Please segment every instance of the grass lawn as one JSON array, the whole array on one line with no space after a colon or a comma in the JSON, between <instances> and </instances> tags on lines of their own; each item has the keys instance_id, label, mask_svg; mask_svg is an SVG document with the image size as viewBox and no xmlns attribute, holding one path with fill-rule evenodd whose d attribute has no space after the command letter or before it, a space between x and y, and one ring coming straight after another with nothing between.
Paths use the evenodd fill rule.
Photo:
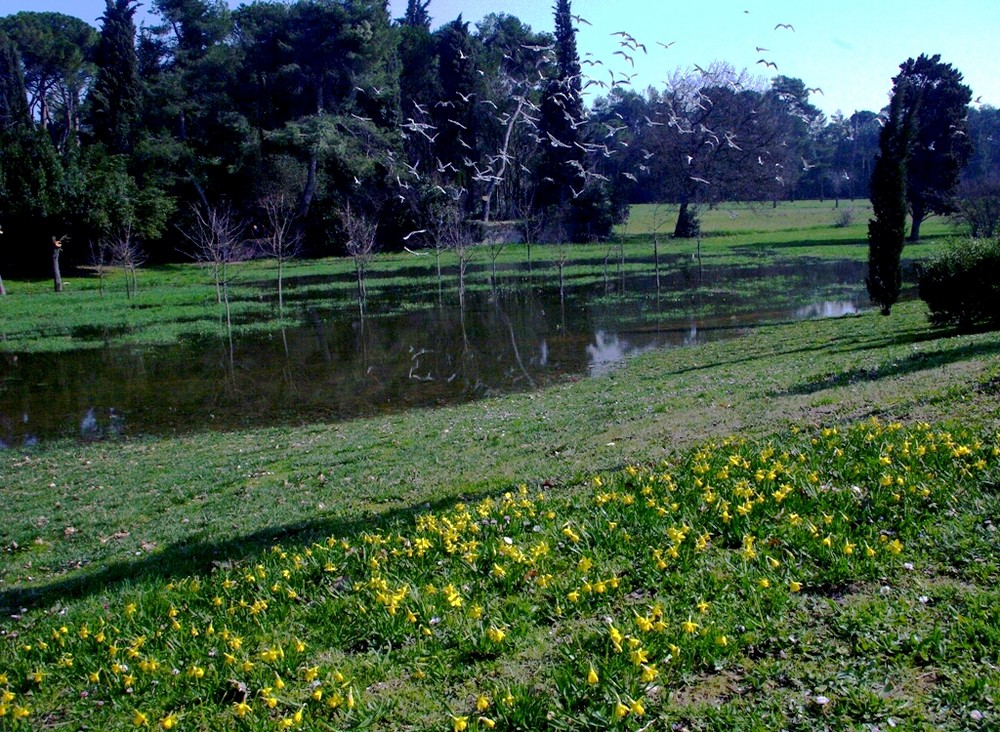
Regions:
<instances>
[{"instance_id":1,"label":"grass lawn","mask_svg":"<svg viewBox=\"0 0 1000 732\"><path fill-rule=\"evenodd\" d=\"M484 730L992 729L999 723L1000 612L997 522L1000 515L1000 334L929 330L923 305L910 301L885 318L875 314L761 326L740 340L644 354L603 376L458 406L338 423L90 443L65 442L0 453L0 482L5 518L0 537L0 729Z\"/></svg>"}]
</instances>

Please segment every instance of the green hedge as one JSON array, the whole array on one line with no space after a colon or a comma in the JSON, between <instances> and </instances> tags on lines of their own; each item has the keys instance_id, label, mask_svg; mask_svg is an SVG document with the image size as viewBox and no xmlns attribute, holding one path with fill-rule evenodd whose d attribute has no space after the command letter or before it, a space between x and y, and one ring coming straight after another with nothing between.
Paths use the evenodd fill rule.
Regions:
<instances>
[{"instance_id":1,"label":"green hedge","mask_svg":"<svg viewBox=\"0 0 1000 732\"><path fill-rule=\"evenodd\" d=\"M922 269L919 280L919 297L929 306L931 322L937 325L955 325L966 327L987 324L1000 326L1000 239L962 239L949 242L943 252Z\"/></svg>"}]
</instances>

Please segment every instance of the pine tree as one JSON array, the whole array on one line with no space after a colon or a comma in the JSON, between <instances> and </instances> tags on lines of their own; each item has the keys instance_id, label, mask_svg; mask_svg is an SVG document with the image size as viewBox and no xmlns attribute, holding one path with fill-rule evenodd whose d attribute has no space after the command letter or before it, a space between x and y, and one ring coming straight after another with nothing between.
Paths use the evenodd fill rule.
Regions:
<instances>
[{"instance_id":1,"label":"pine tree","mask_svg":"<svg viewBox=\"0 0 1000 732\"><path fill-rule=\"evenodd\" d=\"M134 17L137 7L135 0L106 0L106 8L102 20L102 29L96 53L97 75L91 95L92 103L92 121L95 138L106 145L109 151L114 154L128 153L132 150L141 91L139 81L138 60L135 48L135 32Z\"/></svg>"},{"instance_id":2,"label":"pine tree","mask_svg":"<svg viewBox=\"0 0 1000 732\"><path fill-rule=\"evenodd\" d=\"M906 80L900 80L891 99L888 116L879 138L879 152L874 165L871 183L871 198L874 216L869 222L868 232L869 246L868 274L866 284L872 302L878 305L883 315L889 315L893 304L897 301L901 287L900 257L904 244L907 208L906 195L906 171L909 151L913 135L914 113L912 105L913 89Z\"/></svg>"}]
</instances>

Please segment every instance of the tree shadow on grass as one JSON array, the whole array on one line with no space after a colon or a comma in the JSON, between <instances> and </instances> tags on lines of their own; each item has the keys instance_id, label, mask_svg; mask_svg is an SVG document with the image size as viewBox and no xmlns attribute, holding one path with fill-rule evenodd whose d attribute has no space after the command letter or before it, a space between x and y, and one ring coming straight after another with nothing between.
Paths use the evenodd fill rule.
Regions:
<instances>
[{"instance_id":1,"label":"tree shadow on grass","mask_svg":"<svg viewBox=\"0 0 1000 732\"><path fill-rule=\"evenodd\" d=\"M492 495L495 491L484 491L474 494L461 494L415 505L391 509L383 513L362 515L347 519L323 518L267 527L243 536L226 539L173 543L158 551L127 561L114 562L94 571L83 570L37 586L12 588L0 591L0 614L8 617L23 610L41 609L66 600L77 600L114 590L118 586L156 578L167 580L211 573L222 563L256 557L274 544L305 546L332 536L343 537L406 523L419 513L447 510L459 501L470 502Z\"/></svg>"},{"instance_id":2,"label":"tree shadow on grass","mask_svg":"<svg viewBox=\"0 0 1000 732\"><path fill-rule=\"evenodd\" d=\"M799 384L777 395L780 396L807 395L833 388L851 385L862 382L873 382L883 379L903 376L921 371L938 368L961 361L966 361L975 358L1000 354L1000 341L995 341L963 346L956 345L945 350L930 353L924 352L916 352L902 358L870 368L856 368L824 375ZM917 342L921 340L931 340L935 338L915 339L902 339L902 343Z\"/></svg>"}]
</instances>

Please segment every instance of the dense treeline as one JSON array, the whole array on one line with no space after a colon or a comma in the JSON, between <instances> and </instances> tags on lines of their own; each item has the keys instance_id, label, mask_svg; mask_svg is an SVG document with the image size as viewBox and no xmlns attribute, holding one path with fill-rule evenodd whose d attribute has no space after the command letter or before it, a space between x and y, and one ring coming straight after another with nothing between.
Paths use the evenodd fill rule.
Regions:
<instances>
[{"instance_id":1,"label":"dense treeline","mask_svg":"<svg viewBox=\"0 0 1000 732\"><path fill-rule=\"evenodd\" d=\"M486 222L516 222L520 235L536 240L600 238L635 202L668 201L682 204L675 235L697 233L699 207L725 200L773 201L800 198L866 198L884 116L867 111L827 119L810 101L811 91L801 80L780 76L768 82L722 64L673 75L665 88L641 91L598 59L579 59L568 0L556 2L555 34L534 31L511 15L490 14L474 27L460 17L433 30L427 0L410 0L404 17L391 19L384 0L308 0L257 2L232 10L221 0L151 0L156 24L135 30L136 0L109 0L99 29L63 14L24 12L0 18L0 220L4 232L0 271L42 271L59 241L68 261L134 264L143 257L166 259L240 257L264 250L271 256L343 253L381 247L448 246L503 232ZM970 109L968 127L975 151L966 176L983 181L998 169L1000 121L993 108ZM642 43L621 32L623 54L642 54Z\"/></svg>"}]
</instances>

